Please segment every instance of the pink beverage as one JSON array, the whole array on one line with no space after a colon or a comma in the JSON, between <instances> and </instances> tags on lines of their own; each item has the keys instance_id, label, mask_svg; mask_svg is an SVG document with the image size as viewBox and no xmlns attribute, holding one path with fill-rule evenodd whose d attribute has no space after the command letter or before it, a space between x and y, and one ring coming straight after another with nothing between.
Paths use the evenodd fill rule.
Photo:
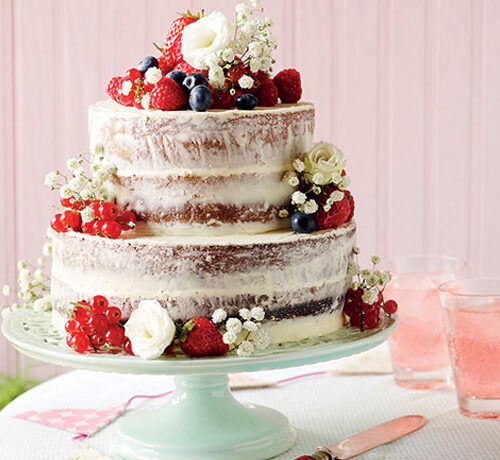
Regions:
<instances>
[{"instance_id":1,"label":"pink beverage","mask_svg":"<svg viewBox=\"0 0 500 460\"><path fill-rule=\"evenodd\" d=\"M478 418L495 418L500 417L500 280L466 280L446 283L441 287L441 298L444 309L449 348L453 372L460 409L463 414ZM497 296L488 294L498 292Z\"/></svg>"},{"instance_id":2,"label":"pink beverage","mask_svg":"<svg viewBox=\"0 0 500 460\"><path fill-rule=\"evenodd\" d=\"M427 389L445 387L450 383L451 375L445 329L438 288L442 282L460 277L465 267L464 262L456 258L441 256L414 256L397 258L393 263L393 278L384 292L384 297L395 299L399 304L398 313L399 321L389 340L389 344L395 379L400 386L415 389Z\"/></svg>"}]
</instances>

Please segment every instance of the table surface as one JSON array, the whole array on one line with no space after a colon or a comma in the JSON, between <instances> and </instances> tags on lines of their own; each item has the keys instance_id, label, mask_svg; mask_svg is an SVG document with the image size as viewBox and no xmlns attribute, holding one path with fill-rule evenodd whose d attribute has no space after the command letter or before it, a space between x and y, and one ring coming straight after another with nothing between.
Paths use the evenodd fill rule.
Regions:
<instances>
[{"instance_id":1,"label":"table surface","mask_svg":"<svg viewBox=\"0 0 500 460\"><path fill-rule=\"evenodd\" d=\"M411 435L358 457L358 459L500 459L500 420L474 420L463 416L458 412L456 398L453 390L426 391L398 388L391 375L335 376L325 375L308 378L273 388L237 391L235 395L238 399L272 407L286 414L298 431L297 444L289 451L276 460L290 460L301 454L310 453L317 445L325 445L393 418L409 414L423 414L430 420L424 428ZM14 418L15 414L34 409L65 408L104 408L122 403L135 394L158 394L173 388L173 378L168 376L148 376L111 374L86 371L72 371L44 383L21 396L0 412L0 457L5 460L67 460L81 449L72 439L73 434ZM276 371L256 372L251 375L268 380L275 380L314 371L332 369L334 363L322 363L316 365ZM116 427L112 424L84 442L92 447L107 453L107 440L111 438ZM133 403L131 409L151 408L163 403L164 398L146 401L140 400Z\"/></svg>"}]
</instances>

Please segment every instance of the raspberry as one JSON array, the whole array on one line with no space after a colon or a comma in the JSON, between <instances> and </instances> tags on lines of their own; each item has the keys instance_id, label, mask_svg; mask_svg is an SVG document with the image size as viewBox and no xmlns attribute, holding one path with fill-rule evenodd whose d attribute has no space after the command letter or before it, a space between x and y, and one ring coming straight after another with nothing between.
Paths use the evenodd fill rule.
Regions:
<instances>
[{"instance_id":1,"label":"raspberry","mask_svg":"<svg viewBox=\"0 0 500 460\"><path fill-rule=\"evenodd\" d=\"M346 220L346 222L347 222L351 221L354 215L355 207L355 203L354 199L352 195L348 190L344 190L344 194L345 194L350 206L351 210Z\"/></svg>"},{"instance_id":2,"label":"raspberry","mask_svg":"<svg viewBox=\"0 0 500 460\"><path fill-rule=\"evenodd\" d=\"M232 67L227 71L226 76L229 80L231 80L234 87L238 87L238 81L244 76L249 75L249 72L250 73L248 68L243 66L244 65L237 65Z\"/></svg>"},{"instance_id":3,"label":"raspberry","mask_svg":"<svg viewBox=\"0 0 500 460\"><path fill-rule=\"evenodd\" d=\"M178 110L185 106L187 101L185 91L173 80L164 76L157 84L151 93L151 106L156 109L165 110Z\"/></svg>"},{"instance_id":4,"label":"raspberry","mask_svg":"<svg viewBox=\"0 0 500 460\"><path fill-rule=\"evenodd\" d=\"M210 108L221 109L231 109L234 105L233 98L228 91L216 91L212 93L213 100Z\"/></svg>"},{"instance_id":5,"label":"raspberry","mask_svg":"<svg viewBox=\"0 0 500 460\"><path fill-rule=\"evenodd\" d=\"M272 83L272 79L264 72L260 70L259 71L253 74L251 74L252 78L257 81L259 85L263 85L270 82Z\"/></svg>"},{"instance_id":6,"label":"raspberry","mask_svg":"<svg viewBox=\"0 0 500 460\"><path fill-rule=\"evenodd\" d=\"M287 69L281 71L274 77L273 81L278 89L279 97L283 103L295 103L300 100L302 93L301 81L300 74L297 70L293 69Z\"/></svg>"},{"instance_id":7,"label":"raspberry","mask_svg":"<svg viewBox=\"0 0 500 460\"><path fill-rule=\"evenodd\" d=\"M276 105L278 101L278 90L274 84L270 79L269 82L266 82L260 85L256 91L256 95L258 99L258 106L264 106L268 107Z\"/></svg>"},{"instance_id":8,"label":"raspberry","mask_svg":"<svg viewBox=\"0 0 500 460\"><path fill-rule=\"evenodd\" d=\"M111 79L108 84L107 90L106 91L109 96L115 101L118 101L118 94L122 86L123 81L122 77L117 76L112 78Z\"/></svg>"},{"instance_id":9,"label":"raspberry","mask_svg":"<svg viewBox=\"0 0 500 460\"><path fill-rule=\"evenodd\" d=\"M338 227L346 222L348 217L351 212L351 208L347 197L345 197L340 201L334 202L329 211L324 211L323 206L321 206L316 214L316 220L318 228L321 230L329 229Z\"/></svg>"},{"instance_id":10,"label":"raspberry","mask_svg":"<svg viewBox=\"0 0 500 460\"><path fill-rule=\"evenodd\" d=\"M175 67L176 63L165 56L160 56L162 57L158 58L158 62L159 68L162 73L163 77Z\"/></svg>"}]
</instances>

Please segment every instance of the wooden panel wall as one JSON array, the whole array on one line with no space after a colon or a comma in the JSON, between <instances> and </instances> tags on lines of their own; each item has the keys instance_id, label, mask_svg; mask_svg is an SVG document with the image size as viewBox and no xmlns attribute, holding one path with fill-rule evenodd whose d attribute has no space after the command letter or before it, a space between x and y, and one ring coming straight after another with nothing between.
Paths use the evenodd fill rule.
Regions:
<instances>
[{"instance_id":1,"label":"wooden panel wall","mask_svg":"<svg viewBox=\"0 0 500 460\"><path fill-rule=\"evenodd\" d=\"M305 99L317 103L317 140L332 140L346 152L357 205L359 243L367 256L375 252L383 256L424 252L456 254L468 259L473 274L500 274L499 213L497 170L500 166L500 2L493 0L263 0L267 15L273 18L279 42L276 69L292 66L302 71ZM42 2L23 0L1 0L0 81L3 95L0 107L1 188L4 199L0 201L3 223L0 229L0 278L12 282L15 277L15 260L21 257L31 259L37 258L55 198L42 183L46 172L64 164L65 159L87 149L87 106L105 96L106 81L153 52L151 41L161 42L172 18L181 10L218 9L230 15L236 2L229 0L185 0L183 8L181 0L46 0ZM0 338L0 370L13 371L14 355Z\"/></svg>"}]
</instances>

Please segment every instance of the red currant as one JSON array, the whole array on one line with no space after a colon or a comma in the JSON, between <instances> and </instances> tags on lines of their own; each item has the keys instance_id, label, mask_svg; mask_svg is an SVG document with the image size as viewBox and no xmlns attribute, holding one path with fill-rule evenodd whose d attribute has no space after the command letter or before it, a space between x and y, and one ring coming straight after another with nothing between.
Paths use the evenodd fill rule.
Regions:
<instances>
[{"instance_id":1,"label":"red currant","mask_svg":"<svg viewBox=\"0 0 500 460\"><path fill-rule=\"evenodd\" d=\"M72 333L68 333L66 337L66 341L67 345L71 348L73 348L77 335L75 332L70 332Z\"/></svg>"},{"instance_id":2,"label":"red currant","mask_svg":"<svg viewBox=\"0 0 500 460\"><path fill-rule=\"evenodd\" d=\"M75 332L78 328L78 324L75 320L71 319L72 320L68 320L65 324L65 328L66 332L71 333Z\"/></svg>"},{"instance_id":3,"label":"red currant","mask_svg":"<svg viewBox=\"0 0 500 460\"><path fill-rule=\"evenodd\" d=\"M115 221L118 216L118 208L111 202L105 202L100 205L98 212L99 217L103 220L106 221Z\"/></svg>"},{"instance_id":4,"label":"red currant","mask_svg":"<svg viewBox=\"0 0 500 460\"><path fill-rule=\"evenodd\" d=\"M93 223L93 234L101 236L102 234L102 227L104 222L101 220L95 220Z\"/></svg>"},{"instance_id":5,"label":"red currant","mask_svg":"<svg viewBox=\"0 0 500 460\"><path fill-rule=\"evenodd\" d=\"M72 230L76 230L80 227L81 221L80 213L79 213L75 211L65 211L62 215L60 219L62 224L63 225L67 228L71 228Z\"/></svg>"},{"instance_id":6,"label":"red currant","mask_svg":"<svg viewBox=\"0 0 500 460\"><path fill-rule=\"evenodd\" d=\"M96 234L94 232L95 227L94 224L95 221L91 221L89 222L82 223L81 228L82 232L85 233L92 235Z\"/></svg>"},{"instance_id":7,"label":"red currant","mask_svg":"<svg viewBox=\"0 0 500 460\"><path fill-rule=\"evenodd\" d=\"M396 312L398 308L397 302L393 300L388 300L383 304L383 308L386 312L387 313L391 315L395 313L397 313Z\"/></svg>"},{"instance_id":8,"label":"red currant","mask_svg":"<svg viewBox=\"0 0 500 460\"><path fill-rule=\"evenodd\" d=\"M102 226L101 232L103 236L113 239L118 239L121 233L121 228L119 223L115 221L108 221L110 220L104 222Z\"/></svg>"},{"instance_id":9,"label":"red currant","mask_svg":"<svg viewBox=\"0 0 500 460\"><path fill-rule=\"evenodd\" d=\"M121 347L123 344L125 340L125 336L124 329L118 325L114 325L110 327L106 333L106 339L107 343L115 347Z\"/></svg>"},{"instance_id":10,"label":"red currant","mask_svg":"<svg viewBox=\"0 0 500 460\"><path fill-rule=\"evenodd\" d=\"M75 336L72 347L76 352L80 353L84 353L91 347L91 343L89 338L87 336L80 334L79 334Z\"/></svg>"},{"instance_id":11,"label":"red currant","mask_svg":"<svg viewBox=\"0 0 500 460\"><path fill-rule=\"evenodd\" d=\"M108 327L108 322L105 316L101 314L93 314L90 318L88 322L88 326L90 330L91 333L96 334L101 334L101 335L105 333Z\"/></svg>"},{"instance_id":12,"label":"red currant","mask_svg":"<svg viewBox=\"0 0 500 460\"><path fill-rule=\"evenodd\" d=\"M127 354L132 355L134 355L132 348L132 345L130 339L127 337L126 336L124 343L124 350Z\"/></svg>"},{"instance_id":13,"label":"red currant","mask_svg":"<svg viewBox=\"0 0 500 460\"><path fill-rule=\"evenodd\" d=\"M104 314L106 313L107 308L109 304L108 300L103 296L101 295L97 295L93 297L92 302L92 310L97 313Z\"/></svg>"},{"instance_id":14,"label":"red currant","mask_svg":"<svg viewBox=\"0 0 500 460\"><path fill-rule=\"evenodd\" d=\"M119 322L121 320L122 314L120 309L114 306L112 306L107 309L105 314L107 319L110 324L115 324Z\"/></svg>"},{"instance_id":15,"label":"red currant","mask_svg":"<svg viewBox=\"0 0 500 460\"><path fill-rule=\"evenodd\" d=\"M376 312L376 308L375 305L371 305L363 302L362 307L363 314L367 314L368 315Z\"/></svg>"},{"instance_id":16,"label":"red currant","mask_svg":"<svg viewBox=\"0 0 500 460\"><path fill-rule=\"evenodd\" d=\"M91 207L96 217L99 216L99 208L101 204L101 201L99 200L94 200L87 204L87 205Z\"/></svg>"},{"instance_id":17,"label":"red currant","mask_svg":"<svg viewBox=\"0 0 500 460\"><path fill-rule=\"evenodd\" d=\"M106 344L106 340L105 336L101 334L95 333L90 338L91 341L93 346L98 349L100 349Z\"/></svg>"},{"instance_id":18,"label":"red currant","mask_svg":"<svg viewBox=\"0 0 500 460\"><path fill-rule=\"evenodd\" d=\"M127 79L133 82L134 82L138 79L141 79L142 77L141 72L135 68L134 68L127 70L125 74L125 79Z\"/></svg>"},{"instance_id":19,"label":"red currant","mask_svg":"<svg viewBox=\"0 0 500 460\"><path fill-rule=\"evenodd\" d=\"M85 322L83 323L78 323L78 330L77 332L86 336L92 333L91 332L89 325Z\"/></svg>"},{"instance_id":20,"label":"red currant","mask_svg":"<svg viewBox=\"0 0 500 460\"><path fill-rule=\"evenodd\" d=\"M71 197L66 198L62 198L61 197L60 202L63 207L72 209L74 204L76 200L76 198L73 194Z\"/></svg>"},{"instance_id":21,"label":"red currant","mask_svg":"<svg viewBox=\"0 0 500 460\"><path fill-rule=\"evenodd\" d=\"M117 221L120 225L122 231L126 231L131 229L134 228L137 221L136 215L131 211L125 211L125 212L118 216Z\"/></svg>"},{"instance_id":22,"label":"red currant","mask_svg":"<svg viewBox=\"0 0 500 460\"><path fill-rule=\"evenodd\" d=\"M378 314L374 314L364 315L363 320L363 326L367 329L372 329L377 327L379 323L379 318Z\"/></svg>"},{"instance_id":23,"label":"red currant","mask_svg":"<svg viewBox=\"0 0 500 460\"><path fill-rule=\"evenodd\" d=\"M67 232L68 230L66 226L62 224L61 220L62 214L58 213L51 218L50 225L53 230L57 232Z\"/></svg>"},{"instance_id":24,"label":"red currant","mask_svg":"<svg viewBox=\"0 0 500 460\"><path fill-rule=\"evenodd\" d=\"M85 323L88 321L90 314L90 310L87 306L83 306L80 304L73 308L72 315L72 319L79 323Z\"/></svg>"}]
</instances>

